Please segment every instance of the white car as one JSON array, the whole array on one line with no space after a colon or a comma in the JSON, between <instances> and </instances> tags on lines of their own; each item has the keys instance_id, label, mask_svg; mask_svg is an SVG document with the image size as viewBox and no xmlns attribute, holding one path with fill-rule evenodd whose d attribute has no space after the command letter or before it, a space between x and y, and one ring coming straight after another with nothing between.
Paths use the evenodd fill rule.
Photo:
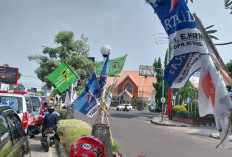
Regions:
<instances>
[{"instance_id":1,"label":"white car","mask_svg":"<svg viewBox=\"0 0 232 157\"><path fill-rule=\"evenodd\" d=\"M16 91L13 93L9 93L6 91L3 92L5 93L1 93L0 91L0 105L9 105L18 115L22 123L24 129L26 133L29 126L34 124L35 120L34 114L33 112L33 108L31 100L29 96L25 95L26 93L21 92L21 91L17 93Z\"/></svg>"},{"instance_id":2,"label":"white car","mask_svg":"<svg viewBox=\"0 0 232 157\"><path fill-rule=\"evenodd\" d=\"M132 110L132 108L131 104L121 104L117 106L116 109L116 110L121 111L128 111Z\"/></svg>"}]
</instances>

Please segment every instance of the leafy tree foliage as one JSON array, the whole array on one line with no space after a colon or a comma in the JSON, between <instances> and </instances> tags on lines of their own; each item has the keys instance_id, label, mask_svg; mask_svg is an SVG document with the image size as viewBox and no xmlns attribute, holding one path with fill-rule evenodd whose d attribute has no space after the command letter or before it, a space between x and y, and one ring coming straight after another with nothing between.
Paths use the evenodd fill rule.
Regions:
<instances>
[{"instance_id":1,"label":"leafy tree foliage","mask_svg":"<svg viewBox=\"0 0 232 157\"><path fill-rule=\"evenodd\" d=\"M232 74L232 60L229 60L231 61L227 63L226 66L228 69L231 76Z\"/></svg>"},{"instance_id":2,"label":"leafy tree foliage","mask_svg":"<svg viewBox=\"0 0 232 157\"><path fill-rule=\"evenodd\" d=\"M224 5L225 3L225 9L227 9L231 10L230 13L231 15L232 13L232 0L225 0Z\"/></svg>"},{"instance_id":3,"label":"leafy tree foliage","mask_svg":"<svg viewBox=\"0 0 232 157\"><path fill-rule=\"evenodd\" d=\"M190 81L187 81L186 85L184 87L177 89L173 89L173 95L178 96L180 95L181 97L182 102L178 102L181 103L178 105L181 105L187 101L187 98L194 98L195 96L195 90L196 90L195 88Z\"/></svg>"},{"instance_id":4,"label":"leafy tree foliage","mask_svg":"<svg viewBox=\"0 0 232 157\"><path fill-rule=\"evenodd\" d=\"M61 31L55 36L55 40L54 40L57 45L58 46L54 48L45 46L42 53L45 55L32 55L27 57L31 61L36 61L39 65L39 67L35 70L35 74L36 72L38 78L43 82L45 82L48 87L52 87L52 83L47 79L47 75L51 73L60 65L62 61L66 61L69 66L77 73L80 78L81 82L79 88L81 91L84 87L88 79L88 72L92 73L94 70L94 63L87 58L88 57L89 47L87 44L88 38L86 37L82 34L80 40L74 40L74 36L73 32L69 31Z\"/></svg>"},{"instance_id":5,"label":"leafy tree foliage","mask_svg":"<svg viewBox=\"0 0 232 157\"><path fill-rule=\"evenodd\" d=\"M160 101L162 97L162 89L163 73L161 60L160 56L157 61L157 59L154 60L153 66L155 67L156 75L157 83L152 85L154 86L154 87L156 91L156 94L155 99L158 106L159 107L163 106L162 105ZM164 95L167 100L167 86L165 82L164 89Z\"/></svg>"},{"instance_id":6,"label":"leafy tree foliage","mask_svg":"<svg viewBox=\"0 0 232 157\"><path fill-rule=\"evenodd\" d=\"M232 78L232 60L229 61L231 62L226 63L226 67L228 68L229 74ZM229 86L227 86L227 88L230 92L231 91L231 87Z\"/></svg>"}]
</instances>

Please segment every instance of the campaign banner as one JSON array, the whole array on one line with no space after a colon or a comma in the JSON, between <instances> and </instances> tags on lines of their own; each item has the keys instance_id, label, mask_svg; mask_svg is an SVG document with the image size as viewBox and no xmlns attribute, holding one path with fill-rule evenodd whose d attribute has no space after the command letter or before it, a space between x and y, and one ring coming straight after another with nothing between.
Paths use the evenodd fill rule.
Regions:
<instances>
[{"instance_id":1,"label":"campaign banner","mask_svg":"<svg viewBox=\"0 0 232 157\"><path fill-rule=\"evenodd\" d=\"M200 60L202 54L207 54L208 50L203 35L200 31L195 21L184 0L149 0L150 4L153 8L158 16L165 30L169 37L169 41L171 48L173 51L173 58L168 65L165 70L164 78L168 83L168 88L179 88L184 86L186 82L192 74L200 68L201 64Z\"/></svg>"},{"instance_id":2,"label":"campaign banner","mask_svg":"<svg viewBox=\"0 0 232 157\"><path fill-rule=\"evenodd\" d=\"M88 103L88 96L87 92L85 92L75 100L74 101L71 106L71 108L75 109L76 110L89 117L93 117L97 112L98 110L98 106L101 104L97 103L97 99L92 98Z\"/></svg>"},{"instance_id":3,"label":"campaign banner","mask_svg":"<svg viewBox=\"0 0 232 157\"><path fill-rule=\"evenodd\" d=\"M100 88L95 74L92 74L92 75L86 86L85 91L71 104L71 108L75 109L76 110L89 117L92 117L97 113L99 104L98 99L100 99Z\"/></svg>"},{"instance_id":4,"label":"campaign banner","mask_svg":"<svg viewBox=\"0 0 232 157\"><path fill-rule=\"evenodd\" d=\"M0 83L10 84L14 84L17 85L18 77L19 73L19 69L17 68L2 66L0 66Z\"/></svg>"},{"instance_id":5,"label":"campaign banner","mask_svg":"<svg viewBox=\"0 0 232 157\"><path fill-rule=\"evenodd\" d=\"M117 58L111 59L109 61L108 73L108 76L112 76L120 74L123 69L127 55ZM104 62L102 61L98 62L94 62L96 63L96 72L97 76L100 76L102 71L103 65L104 67Z\"/></svg>"},{"instance_id":6,"label":"campaign banner","mask_svg":"<svg viewBox=\"0 0 232 157\"><path fill-rule=\"evenodd\" d=\"M66 63L67 62L62 62L57 69L52 72L52 73L47 76L48 80L49 80L55 85L57 90L61 93L62 93L67 89L68 89L70 85L76 81L78 79L76 74L72 71Z\"/></svg>"}]
</instances>

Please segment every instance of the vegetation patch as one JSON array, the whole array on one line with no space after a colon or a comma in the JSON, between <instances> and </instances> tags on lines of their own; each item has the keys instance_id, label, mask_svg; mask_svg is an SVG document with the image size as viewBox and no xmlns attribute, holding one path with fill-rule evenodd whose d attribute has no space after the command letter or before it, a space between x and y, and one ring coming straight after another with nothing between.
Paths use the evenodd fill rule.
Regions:
<instances>
[{"instance_id":1,"label":"vegetation patch","mask_svg":"<svg viewBox=\"0 0 232 157\"><path fill-rule=\"evenodd\" d=\"M65 119L59 121L57 126L59 135L60 135L61 139L61 143L64 144L65 150L67 154L69 154L71 146L75 141L83 135L91 135L92 127L87 123L81 120L73 119ZM113 139L113 144L112 148L113 152L119 152L120 147L118 143L114 140Z\"/></svg>"}]
</instances>

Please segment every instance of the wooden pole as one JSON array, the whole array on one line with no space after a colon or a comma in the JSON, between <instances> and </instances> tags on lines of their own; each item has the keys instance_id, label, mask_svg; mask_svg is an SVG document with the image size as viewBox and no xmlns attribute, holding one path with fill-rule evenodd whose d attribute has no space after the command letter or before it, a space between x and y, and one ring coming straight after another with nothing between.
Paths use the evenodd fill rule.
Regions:
<instances>
[{"instance_id":1,"label":"wooden pole","mask_svg":"<svg viewBox=\"0 0 232 157\"><path fill-rule=\"evenodd\" d=\"M113 145L113 140L112 133L110 128L110 124L108 116L106 114L107 123L109 127L110 135L111 141L111 145Z\"/></svg>"},{"instance_id":2,"label":"wooden pole","mask_svg":"<svg viewBox=\"0 0 232 157\"><path fill-rule=\"evenodd\" d=\"M219 62L224 70L228 73L229 73L229 72L226 66L220 56L217 50L212 41L208 35L208 34L200 20L195 13L193 15L197 24L199 27L204 36L207 43L209 45L216 57Z\"/></svg>"},{"instance_id":3,"label":"wooden pole","mask_svg":"<svg viewBox=\"0 0 232 157\"><path fill-rule=\"evenodd\" d=\"M212 55L210 55L212 59L218 68L220 72L223 77L228 83L232 88L232 80L230 76L228 74L217 61Z\"/></svg>"}]
</instances>

